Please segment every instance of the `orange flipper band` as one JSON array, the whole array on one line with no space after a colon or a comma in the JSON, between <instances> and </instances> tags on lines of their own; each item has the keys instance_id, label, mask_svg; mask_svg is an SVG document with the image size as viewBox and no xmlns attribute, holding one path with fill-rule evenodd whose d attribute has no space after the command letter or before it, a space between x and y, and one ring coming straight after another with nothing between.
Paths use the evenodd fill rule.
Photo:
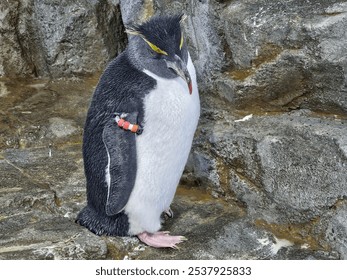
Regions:
<instances>
[{"instance_id":1,"label":"orange flipper band","mask_svg":"<svg viewBox=\"0 0 347 280\"><path fill-rule=\"evenodd\" d=\"M125 122L125 120L123 119L119 119L118 123L116 119L116 121L119 127L123 128L123 126Z\"/></svg>"},{"instance_id":2,"label":"orange flipper band","mask_svg":"<svg viewBox=\"0 0 347 280\"><path fill-rule=\"evenodd\" d=\"M123 119L120 115L116 113L115 116L115 120L118 126L123 129L126 130L130 131L139 135L140 134L141 134L143 130L141 126L136 124L132 124L129 122Z\"/></svg>"},{"instance_id":3,"label":"orange flipper band","mask_svg":"<svg viewBox=\"0 0 347 280\"><path fill-rule=\"evenodd\" d=\"M131 132L136 133L139 129L139 125L134 124L132 128L131 127Z\"/></svg>"},{"instance_id":4,"label":"orange flipper band","mask_svg":"<svg viewBox=\"0 0 347 280\"><path fill-rule=\"evenodd\" d=\"M126 121L122 124L124 125L122 126L124 130L129 130L130 122Z\"/></svg>"}]
</instances>

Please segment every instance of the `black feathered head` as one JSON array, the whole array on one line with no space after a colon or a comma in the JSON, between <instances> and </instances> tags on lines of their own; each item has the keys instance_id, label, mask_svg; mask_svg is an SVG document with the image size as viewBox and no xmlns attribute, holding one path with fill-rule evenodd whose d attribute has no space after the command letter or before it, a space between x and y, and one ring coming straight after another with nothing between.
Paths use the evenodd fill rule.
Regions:
<instances>
[{"instance_id":1,"label":"black feathered head","mask_svg":"<svg viewBox=\"0 0 347 280\"><path fill-rule=\"evenodd\" d=\"M159 54L167 55L171 52L175 52L182 49L184 40L182 31L181 30L181 24L186 17L183 13L182 15L166 16L158 16L154 17L140 25L135 25L131 27L127 28L126 32L130 34L139 36L148 44L151 49Z\"/></svg>"},{"instance_id":2,"label":"black feathered head","mask_svg":"<svg viewBox=\"0 0 347 280\"><path fill-rule=\"evenodd\" d=\"M183 15L163 16L156 16L139 25L129 26L126 30L127 33L134 35L136 39L130 42L129 54L133 59L133 61L136 65L148 70L159 76L167 78L174 78L178 76L182 77L187 83L191 93L191 79L187 69L188 53L181 25L186 16L182 14Z\"/></svg>"}]
</instances>

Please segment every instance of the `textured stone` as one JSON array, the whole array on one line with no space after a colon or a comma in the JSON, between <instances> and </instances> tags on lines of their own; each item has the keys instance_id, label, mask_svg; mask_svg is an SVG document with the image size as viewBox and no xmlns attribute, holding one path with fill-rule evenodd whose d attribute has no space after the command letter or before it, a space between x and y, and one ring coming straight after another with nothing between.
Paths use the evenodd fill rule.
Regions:
<instances>
[{"instance_id":1,"label":"textured stone","mask_svg":"<svg viewBox=\"0 0 347 280\"><path fill-rule=\"evenodd\" d=\"M1 52L0 59L0 76L9 75L22 75L30 71L30 67L25 59L23 59L21 48L21 45L18 39L18 31L23 29L22 23L19 19L19 15L23 10L20 5L20 2L15 0L16 1L1 1L0 6L0 48Z\"/></svg>"},{"instance_id":2,"label":"textured stone","mask_svg":"<svg viewBox=\"0 0 347 280\"><path fill-rule=\"evenodd\" d=\"M2 225L0 259L105 259L107 251L107 245L103 240L89 232L85 232L77 225L66 218L59 216L54 216L47 213L31 211L31 212L15 217L10 215L0 222ZM6 226L11 222L10 219L17 219L12 222L10 231Z\"/></svg>"},{"instance_id":3,"label":"textured stone","mask_svg":"<svg viewBox=\"0 0 347 280\"><path fill-rule=\"evenodd\" d=\"M326 218L323 224L326 225L327 223L326 230L326 237L329 241L332 247L340 253L342 259L347 259L347 230L346 221L347 207L345 201L340 201L334 208L336 207L335 211L330 215Z\"/></svg>"},{"instance_id":4,"label":"textured stone","mask_svg":"<svg viewBox=\"0 0 347 280\"><path fill-rule=\"evenodd\" d=\"M103 69L107 61L124 49L125 35L121 22L119 5L106 0L94 1L83 0L75 1L66 0L62 1L15 0L17 1L2 1L0 5L0 17L4 19L1 25L0 42L2 51L0 58L0 76L18 76L27 75L56 77L94 73Z\"/></svg>"},{"instance_id":5,"label":"textured stone","mask_svg":"<svg viewBox=\"0 0 347 280\"><path fill-rule=\"evenodd\" d=\"M347 35L344 27L347 21L345 2L336 0L315 2L309 1L219 1L168 1L164 0L148 1L131 0L127 1L109 1L105 0L85 1L55 1L18 0L10 2L3 1L0 7L2 22L1 42L3 51L0 72L4 75L22 75L28 74L58 77L64 75L71 75L91 73L103 69L107 61L118 53L124 48L126 39L121 21L121 11L123 22L127 25L136 22L140 22L155 14L169 14L185 12L188 16L184 26L186 37L198 75L200 88L204 91L217 90L218 94L230 101L230 106L236 109L281 111L296 108L303 108L330 113L346 114L346 45Z\"/></svg>"},{"instance_id":6,"label":"textured stone","mask_svg":"<svg viewBox=\"0 0 347 280\"><path fill-rule=\"evenodd\" d=\"M301 242L311 243L310 247L317 247L326 248L330 245L344 255L344 249L342 238L344 230L338 223L343 223L342 213L344 208L339 209L345 200L347 190L345 169L347 165L346 149L347 131L346 120L333 116L318 115L307 110L295 111L283 114L253 115L246 118L240 118L220 109L215 110L219 101L214 104L212 99L208 99L211 109L205 111L204 116L198 131L193 154L204 155L206 166L202 166L198 157L191 157L188 171L196 169L195 174L201 174L203 170L210 169L212 174L217 174L214 190L223 189L216 194L231 200L235 199L247 207L247 216L255 222L266 221L267 229L276 234L288 232L288 225L301 228ZM339 238L338 245L331 239L322 239L329 223L333 223L339 230ZM199 181L203 187L209 188L212 184L207 181ZM187 177L193 181L196 177Z\"/></svg>"},{"instance_id":7,"label":"textured stone","mask_svg":"<svg viewBox=\"0 0 347 280\"><path fill-rule=\"evenodd\" d=\"M54 135L54 136L59 137L65 137L74 133L77 129L71 120L66 120L59 118L51 118L50 120L49 118L50 126L49 128Z\"/></svg>"},{"instance_id":8,"label":"textured stone","mask_svg":"<svg viewBox=\"0 0 347 280\"><path fill-rule=\"evenodd\" d=\"M305 1L275 1L271 2L265 1L236 1L228 6L223 13L225 37L232 54L231 65L219 78L217 84L218 92L230 101L232 107L240 109L253 108L264 110L283 110L297 108L306 108L333 113L346 113L345 75L346 71L345 44L347 38L345 30L341 25L346 25L346 19L345 12L334 13L330 11L345 9L345 4L340 1L320 1L318 6L317 2Z\"/></svg>"}]
</instances>

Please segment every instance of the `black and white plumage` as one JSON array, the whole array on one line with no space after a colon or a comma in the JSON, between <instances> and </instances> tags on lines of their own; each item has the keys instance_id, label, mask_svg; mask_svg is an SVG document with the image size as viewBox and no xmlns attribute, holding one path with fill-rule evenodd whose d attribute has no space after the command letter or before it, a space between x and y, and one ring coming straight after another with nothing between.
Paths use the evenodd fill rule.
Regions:
<instances>
[{"instance_id":1,"label":"black and white plumage","mask_svg":"<svg viewBox=\"0 0 347 280\"><path fill-rule=\"evenodd\" d=\"M199 98L195 70L188 52L181 28L182 16L166 16L153 18L141 25L129 28L128 32L133 34L125 51L109 64L101 77L92 99L85 126L83 144L83 152L85 171L87 182L87 205L78 215L77 222L99 235L137 235L143 242L155 247L174 247L184 239L180 237L171 236L164 232L158 232L161 226L161 214L169 208L171 203L188 157L200 112ZM114 112L122 113L130 123L140 125L143 129L142 134L138 135L118 127L114 119Z\"/></svg>"}]
</instances>

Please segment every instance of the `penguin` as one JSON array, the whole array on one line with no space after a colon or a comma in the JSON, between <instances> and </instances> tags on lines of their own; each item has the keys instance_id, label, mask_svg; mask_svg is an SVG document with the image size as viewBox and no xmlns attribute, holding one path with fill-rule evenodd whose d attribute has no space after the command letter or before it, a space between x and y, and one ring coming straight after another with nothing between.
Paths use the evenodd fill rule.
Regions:
<instances>
[{"instance_id":1,"label":"penguin","mask_svg":"<svg viewBox=\"0 0 347 280\"><path fill-rule=\"evenodd\" d=\"M187 239L182 236L173 236L165 231L160 231L162 224L161 215L165 213L172 216L170 207L189 155L200 114L200 103L195 69L190 56L181 26L186 15L172 15L168 16L155 16L141 24L129 26L126 31L129 35L129 43L124 51L110 62L101 76L92 98L85 123L83 139L83 155L87 194L87 204L78 214L76 222L98 235L123 236L137 236L143 243L156 248L177 248L177 244Z\"/></svg>"}]
</instances>

